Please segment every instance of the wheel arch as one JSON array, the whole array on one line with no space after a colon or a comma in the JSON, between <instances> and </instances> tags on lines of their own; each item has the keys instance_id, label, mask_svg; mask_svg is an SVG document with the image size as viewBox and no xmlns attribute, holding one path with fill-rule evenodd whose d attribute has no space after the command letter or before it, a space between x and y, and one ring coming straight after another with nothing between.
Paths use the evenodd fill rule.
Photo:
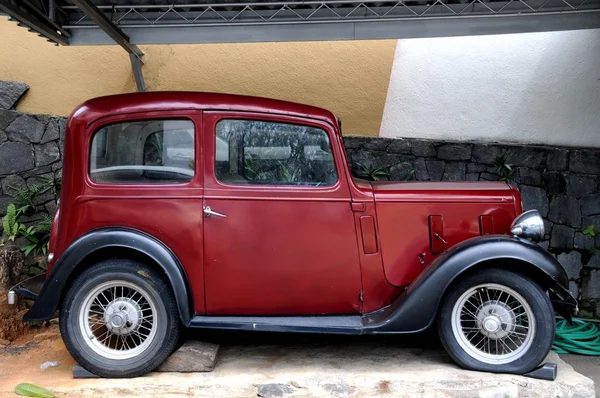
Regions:
<instances>
[{"instance_id":1,"label":"wheel arch","mask_svg":"<svg viewBox=\"0 0 600 398\"><path fill-rule=\"evenodd\" d=\"M445 290L442 299L447 295L451 288L465 278L483 269L498 269L510 271L524 276L535 281L545 290L552 288L556 285L556 281L540 268L534 264L521 258L499 257L497 258L487 259L474 263L470 267L465 269L455 277Z\"/></svg>"},{"instance_id":2,"label":"wheel arch","mask_svg":"<svg viewBox=\"0 0 600 398\"><path fill-rule=\"evenodd\" d=\"M171 288L176 300L181 321L184 325L188 324L193 314L190 284L183 268L176 256L161 242L152 236L137 230L119 227L98 229L88 233L75 240L58 260L50 272L40 292L36 301L30 310L24 317L24 321L40 321L49 319L59 307L68 287L76 277L96 263L109 259L127 259L140 262L156 270L165 276L165 281Z\"/></svg>"},{"instance_id":3,"label":"wheel arch","mask_svg":"<svg viewBox=\"0 0 600 398\"><path fill-rule=\"evenodd\" d=\"M566 295L577 305L568 292L568 278L563 268L553 256L538 245L529 241L514 237L495 235L469 239L454 246L436 259L411 283L393 304L381 311L366 315L365 333L406 333L424 330L433 324L443 299L453 284L472 273L485 268L496 268L509 270L526 276L542 286L545 290L552 289L567 300Z\"/></svg>"}]
</instances>

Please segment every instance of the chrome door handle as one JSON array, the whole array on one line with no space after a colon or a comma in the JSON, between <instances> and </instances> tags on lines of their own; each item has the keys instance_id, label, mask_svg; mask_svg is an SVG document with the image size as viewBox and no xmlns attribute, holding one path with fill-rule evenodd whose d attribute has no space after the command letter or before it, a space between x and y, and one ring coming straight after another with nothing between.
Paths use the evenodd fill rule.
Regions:
<instances>
[{"instance_id":1,"label":"chrome door handle","mask_svg":"<svg viewBox=\"0 0 600 398\"><path fill-rule=\"evenodd\" d=\"M214 216L226 218L227 216L223 214L213 211L212 210L209 206L205 206L203 210L206 217Z\"/></svg>"}]
</instances>

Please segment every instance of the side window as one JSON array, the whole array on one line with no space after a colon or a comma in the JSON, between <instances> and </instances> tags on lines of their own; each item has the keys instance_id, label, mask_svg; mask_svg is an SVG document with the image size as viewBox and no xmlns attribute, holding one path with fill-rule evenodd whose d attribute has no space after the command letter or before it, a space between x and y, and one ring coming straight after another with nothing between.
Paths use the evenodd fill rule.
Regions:
<instances>
[{"instance_id":1,"label":"side window","mask_svg":"<svg viewBox=\"0 0 600 398\"><path fill-rule=\"evenodd\" d=\"M325 131L319 128L282 123L248 120L226 120L218 121L216 128L216 178L223 183L234 184L293 185L318 186L332 186L337 180L337 174L328 135Z\"/></svg>"},{"instance_id":2,"label":"side window","mask_svg":"<svg viewBox=\"0 0 600 398\"><path fill-rule=\"evenodd\" d=\"M165 119L118 123L103 127L95 133L92 140L90 158L90 177L92 181L99 183L130 184L154 184L177 183L189 181L193 178L195 165L195 151L194 147L195 135L193 122L186 120L177 120Z\"/></svg>"}]
</instances>

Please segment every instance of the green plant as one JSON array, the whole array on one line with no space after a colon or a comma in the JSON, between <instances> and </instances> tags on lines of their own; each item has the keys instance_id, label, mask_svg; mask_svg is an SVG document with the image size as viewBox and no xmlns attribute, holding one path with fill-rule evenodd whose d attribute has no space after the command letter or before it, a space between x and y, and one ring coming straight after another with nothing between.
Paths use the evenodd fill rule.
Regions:
<instances>
[{"instance_id":1,"label":"green plant","mask_svg":"<svg viewBox=\"0 0 600 398\"><path fill-rule=\"evenodd\" d=\"M59 194L62 187L62 183L61 179L54 176L51 177L39 177L38 180L42 182L41 183L40 185L42 185L44 189L42 193L49 189L53 191L54 196Z\"/></svg>"},{"instance_id":2,"label":"green plant","mask_svg":"<svg viewBox=\"0 0 600 398\"><path fill-rule=\"evenodd\" d=\"M42 219L36 224L35 228L36 232L50 235L53 220L51 216L43 212Z\"/></svg>"},{"instance_id":3,"label":"green plant","mask_svg":"<svg viewBox=\"0 0 600 398\"><path fill-rule=\"evenodd\" d=\"M47 242L43 242L36 236L36 232L33 227L26 227L25 225L21 225L19 231L20 235L26 238L30 243L22 246L21 249L24 253L27 256L33 252L36 253L41 251L43 254L47 254Z\"/></svg>"},{"instance_id":4,"label":"green plant","mask_svg":"<svg viewBox=\"0 0 600 398\"><path fill-rule=\"evenodd\" d=\"M301 170L301 166L295 167L279 162L281 175L281 180L284 182L297 182L300 177Z\"/></svg>"},{"instance_id":5,"label":"green plant","mask_svg":"<svg viewBox=\"0 0 600 398\"><path fill-rule=\"evenodd\" d=\"M29 187L19 188L13 188L14 190L11 195L14 199L17 210L17 217L23 214L30 214L34 211L35 207L35 200L37 196L51 189L51 185L43 184L38 183L33 185Z\"/></svg>"},{"instance_id":6,"label":"green plant","mask_svg":"<svg viewBox=\"0 0 600 398\"><path fill-rule=\"evenodd\" d=\"M498 157L494 160L493 164L496 168L495 173L499 176L501 181L508 181L512 176L514 171L511 165L507 163L504 155Z\"/></svg>"},{"instance_id":7,"label":"green plant","mask_svg":"<svg viewBox=\"0 0 600 398\"><path fill-rule=\"evenodd\" d=\"M2 238L2 243L3 245L5 236L9 241L14 241L18 234L19 228L19 224L17 221L17 211L15 205L11 203L8 205L6 214L3 220L3 233L4 237Z\"/></svg>"},{"instance_id":8,"label":"green plant","mask_svg":"<svg viewBox=\"0 0 600 398\"><path fill-rule=\"evenodd\" d=\"M390 179L390 173L383 168L375 168L370 166L366 166L362 164L357 164L356 168L354 173L356 177L364 179L371 181L388 180Z\"/></svg>"},{"instance_id":9,"label":"green plant","mask_svg":"<svg viewBox=\"0 0 600 398\"><path fill-rule=\"evenodd\" d=\"M583 234L589 236L593 238L597 236L598 234L598 232L596 230L594 225L590 225L582 231Z\"/></svg>"},{"instance_id":10,"label":"green plant","mask_svg":"<svg viewBox=\"0 0 600 398\"><path fill-rule=\"evenodd\" d=\"M415 170L410 170L402 179L402 181L409 181L413 179L415 174Z\"/></svg>"},{"instance_id":11,"label":"green plant","mask_svg":"<svg viewBox=\"0 0 600 398\"><path fill-rule=\"evenodd\" d=\"M21 247L26 256L32 253L41 253L45 255L47 254L49 246L49 241L52 224L52 218L47 214L43 214L42 218L36 225L28 227L21 224L19 230L19 234L28 240L29 243Z\"/></svg>"}]
</instances>

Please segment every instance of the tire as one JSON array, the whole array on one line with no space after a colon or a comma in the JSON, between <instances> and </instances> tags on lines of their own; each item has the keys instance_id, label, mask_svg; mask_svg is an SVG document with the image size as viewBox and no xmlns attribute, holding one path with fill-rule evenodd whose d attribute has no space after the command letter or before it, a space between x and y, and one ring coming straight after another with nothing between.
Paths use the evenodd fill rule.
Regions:
<instances>
[{"instance_id":1,"label":"tire","mask_svg":"<svg viewBox=\"0 0 600 398\"><path fill-rule=\"evenodd\" d=\"M532 280L522 275L502 269L485 269L464 278L452 286L444 299L438 315L438 332L442 343L449 354L461 367L472 370L500 373L522 374L531 371L541 363L551 348L555 332L555 323L554 310L548 297L542 288Z\"/></svg>"},{"instance_id":2,"label":"tire","mask_svg":"<svg viewBox=\"0 0 600 398\"><path fill-rule=\"evenodd\" d=\"M59 325L63 340L70 354L85 369L101 377L124 378L141 376L157 368L172 352L178 341L180 333L180 325L177 307L172 291L157 272L142 264L129 260L108 260L97 264L86 270L72 282L61 304Z\"/></svg>"}]
</instances>

